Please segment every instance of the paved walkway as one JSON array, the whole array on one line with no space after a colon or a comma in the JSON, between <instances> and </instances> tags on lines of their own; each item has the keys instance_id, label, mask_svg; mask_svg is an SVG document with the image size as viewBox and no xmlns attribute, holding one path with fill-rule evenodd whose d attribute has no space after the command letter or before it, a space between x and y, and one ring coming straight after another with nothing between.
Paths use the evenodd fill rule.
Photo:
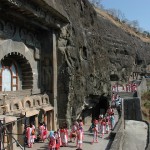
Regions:
<instances>
[{"instance_id":1,"label":"paved walkway","mask_svg":"<svg viewBox=\"0 0 150 150\"><path fill-rule=\"evenodd\" d=\"M85 125L84 128L84 135L83 146L83 150L109 150L109 146L112 141L108 139L109 134L105 134L103 138L102 137L101 139L99 134L98 143L91 144L91 143L93 139L93 133L90 133L88 130L90 126L91 125ZM35 143L32 149L30 148L26 148L26 150L48 150L48 142L46 139L45 143ZM76 143L68 143L68 147L61 147L60 150L76 150ZM115 110L115 116L117 122L118 120L118 116L116 111Z\"/></svg>"},{"instance_id":2,"label":"paved walkway","mask_svg":"<svg viewBox=\"0 0 150 150\"><path fill-rule=\"evenodd\" d=\"M93 134L86 130L85 129L86 129L90 126L85 126L84 129L85 131L84 132L83 150L105 150L109 142L109 139L107 138L108 136L108 134L105 134L104 138L100 138L100 135L98 139L99 142L97 143L91 144L93 138ZM35 143L33 148L32 149L32 150L44 150L48 150L48 141L44 142L46 143ZM68 147L61 147L60 150L76 150L76 143L68 143ZM26 148L26 150L31 150L31 149L32 148Z\"/></svg>"},{"instance_id":3,"label":"paved walkway","mask_svg":"<svg viewBox=\"0 0 150 150\"><path fill-rule=\"evenodd\" d=\"M122 149L125 150L144 150L146 146L147 142L147 135L148 127L146 123L144 122L132 120L126 120L125 123L124 141Z\"/></svg>"}]
</instances>

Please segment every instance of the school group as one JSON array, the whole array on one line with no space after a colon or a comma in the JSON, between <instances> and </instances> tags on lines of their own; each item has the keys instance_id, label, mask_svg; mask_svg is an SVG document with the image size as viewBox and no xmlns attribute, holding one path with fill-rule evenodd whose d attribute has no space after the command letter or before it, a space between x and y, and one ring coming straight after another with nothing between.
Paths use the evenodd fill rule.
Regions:
<instances>
[{"instance_id":1,"label":"school group","mask_svg":"<svg viewBox=\"0 0 150 150\"><path fill-rule=\"evenodd\" d=\"M56 131L52 131L48 132L45 123L39 123L39 126L37 131L35 130L35 126L32 124L26 128L26 133L27 143L29 148L32 148L35 140L36 140L36 142L40 141L44 142L47 138L49 144L48 145L48 150L59 150L61 146L62 147L66 147L68 146L68 142L74 142L77 149L75 150L82 150L84 137L83 124L82 120L77 120L79 121L74 121L71 127L71 129L70 133L67 127L67 124L64 122L60 128ZM90 131L93 135L92 139L91 140L91 144L99 142L98 141L99 135L101 139L102 138L104 137L104 134L108 134L110 130L114 128L115 124L115 119L114 112L113 108L109 107L105 115L100 115L98 119L94 119L89 129L89 133Z\"/></svg>"}]
</instances>

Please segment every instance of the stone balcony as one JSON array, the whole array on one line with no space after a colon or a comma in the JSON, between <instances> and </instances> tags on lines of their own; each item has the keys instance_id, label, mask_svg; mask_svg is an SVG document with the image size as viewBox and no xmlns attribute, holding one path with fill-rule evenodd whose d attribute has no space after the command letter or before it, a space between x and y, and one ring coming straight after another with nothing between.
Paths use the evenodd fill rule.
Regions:
<instances>
[{"instance_id":1,"label":"stone balcony","mask_svg":"<svg viewBox=\"0 0 150 150\"><path fill-rule=\"evenodd\" d=\"M26 90L21 92L19 91L13 92L1 93L0 98L0 103L1 105L0 114L5 114L19 116L24 115L26 111L27 112L37 110L43 109L44 111L45 107L47 109L53 109L49 101L49 96L46 94L31 95L31 90Z\"/></svg>"}]
</instances>

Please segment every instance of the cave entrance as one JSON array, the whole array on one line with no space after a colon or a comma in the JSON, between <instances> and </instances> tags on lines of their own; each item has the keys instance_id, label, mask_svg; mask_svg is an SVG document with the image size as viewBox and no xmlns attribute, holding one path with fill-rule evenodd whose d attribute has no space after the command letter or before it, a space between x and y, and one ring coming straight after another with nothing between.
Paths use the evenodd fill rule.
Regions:
<instances>
[{"instance_id":1,"label":"cave entrance","mask_svg":"<svg viewBox=\"0 0 150 150\"><path fill-rule=\"evenodd\" d=\"M114 74L111 74L110 76L110 80L113 81L119 81L119 79L118 75Z\"/></svg>"},{"instance_id":2,"label":"cave entrance","mask_svg":"<svg viewBox=\"0 0 150 150\"><path fill-rule=\"evenodd\" d=\"M106 112L109 106L109 102L108 97L107 97L103 95L101 97L100 95L99 102L97 105L92 108L92 121L94 119L98 119L99 117L99 115L105 115Z\"/></svg>"},{"instance_id":3,"label":"cave entrance","mask_svg":"<svg viewBox=\"0 0 150 150\"><path fill-rule=\"evenodd\" d=\"M107 97L103 95L99 96L101 95L89 95L86 99L85 101L86 107L82 112L82 119L83 119L85 124L91 124L91 121L94 119L98 119L100 114L106 115L105 114L109 106L109 102L108 97Z\"/></svg>"}]
</instances>

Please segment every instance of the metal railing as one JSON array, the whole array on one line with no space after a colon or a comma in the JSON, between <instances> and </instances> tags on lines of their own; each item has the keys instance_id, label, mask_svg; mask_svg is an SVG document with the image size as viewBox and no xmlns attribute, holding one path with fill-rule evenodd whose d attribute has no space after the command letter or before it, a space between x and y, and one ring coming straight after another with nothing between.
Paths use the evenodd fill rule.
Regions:
<instances>
[{"instance_id":1,"label":"metal railing","mask_svg":"<svg viewBox=\"0 0 150 150\"><path fill-rule=\"evenodd\" d=\"M17 146L19 146L21 150L25 150L26 147L25 142L25 128L23 134L19 134L10 132L9 131L7 128L8 125L12 125L15 121L16 122L23 120L25 121L24 124L26 124L26 114L25 115L25 116L17 120L13 121L9 123L5 123L5 122L4 118L3 120L0 120L0 150L6 150L12 146L13 144L17 144ZM12 135L23 135L24 137L24 148L19 142L19 141ZM4 141L5 136L10 136L8 137L13 139L13 141L11 143L7 143L7 146L5 146Z\"/></svg>"}]
</instances>

